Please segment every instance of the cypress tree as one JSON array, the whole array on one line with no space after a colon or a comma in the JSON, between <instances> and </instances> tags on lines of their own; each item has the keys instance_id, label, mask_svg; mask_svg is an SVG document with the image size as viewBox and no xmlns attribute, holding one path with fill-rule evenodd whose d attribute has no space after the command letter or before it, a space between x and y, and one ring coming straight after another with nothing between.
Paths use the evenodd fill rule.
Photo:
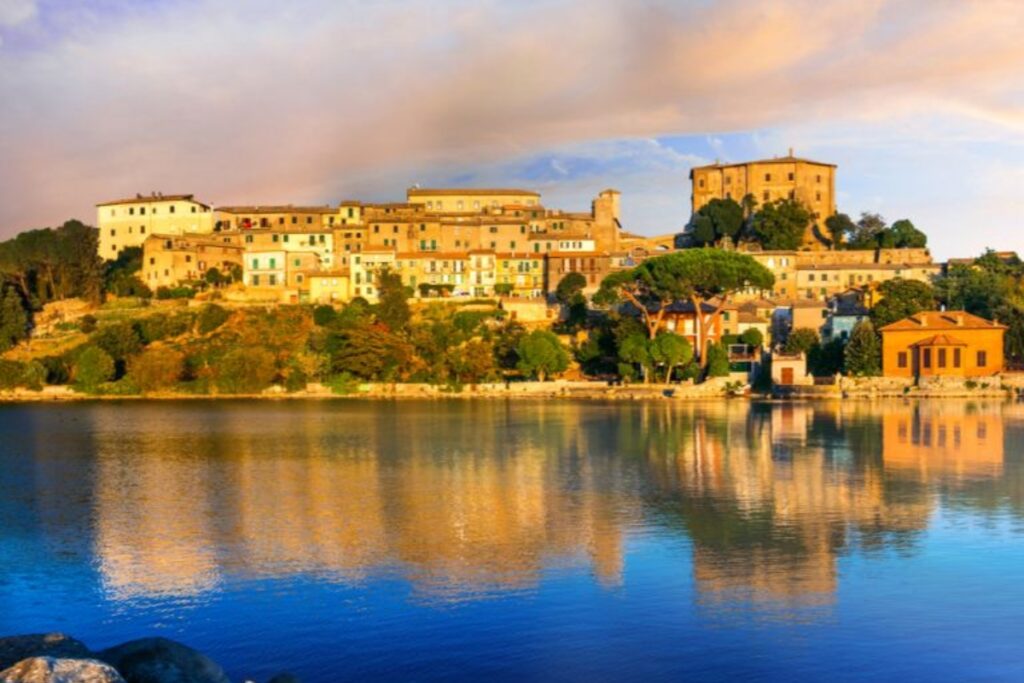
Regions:
<instances>
[{"instance_id":1,"label":"cypress tree","mask_svg":"<svg viewBox=\"0 0 1024 683\"><path fill-rule=\"evenodd\" d=\"M847 373L854 376L877 376L881 374L881 347L879 339L872 323L867 319L855 325L845 350L845 365Z\"/></svg>"},{"instance_id":2,"label":"cypress tree","mask_svg":"<svg viewBox=\"0 0 1024 683\"><path fill-rule=\"evenodd\" d=\"M3 292L3 296L0 300L0 352L6 351L28 336L29 320L22 298L14 287L6 287Z\"/></svg>"}]
</instances>

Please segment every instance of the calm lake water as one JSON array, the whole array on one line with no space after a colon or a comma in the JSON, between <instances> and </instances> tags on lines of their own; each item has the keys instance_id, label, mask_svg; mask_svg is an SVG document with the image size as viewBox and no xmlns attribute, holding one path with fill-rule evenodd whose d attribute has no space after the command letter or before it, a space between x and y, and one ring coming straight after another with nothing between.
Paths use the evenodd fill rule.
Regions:
<instances>
[{"instance_id":1,"label":"calm lake water","mask_svg":"<svg viewBox=\"0 0 1024 683\"><path fill-rule=\"evenodd\" d=\"M1024 681L1024 404L954 402L752 405L739 401L708 404L527 402L217 402L0 405L0 634L62 630L97 648L155 633L187 642L221 662L233 678L262 681L281 669L310 681L366 680L611 681L637 680Z\"/></svg>"}]
</instances>

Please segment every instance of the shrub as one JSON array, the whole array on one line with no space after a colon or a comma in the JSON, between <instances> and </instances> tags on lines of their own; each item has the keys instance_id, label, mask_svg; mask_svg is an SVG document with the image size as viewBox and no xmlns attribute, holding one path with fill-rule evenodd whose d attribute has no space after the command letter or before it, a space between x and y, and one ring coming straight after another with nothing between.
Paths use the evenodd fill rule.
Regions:
<instances>
[{"instance_id":1,"label":"shrub","mask_svg":"<svg viewBox=\"0 0 1024 683\"><path fill-rule=\"evenodd\" d=\"M337 316L337 312L332 305L318 305L313 310L313 319L315 324L322 327L328 326L333 323Z\"/></svg>"},{"instance_id":2,"label":"shrub","mask_svg":"<svg viewBox=\"0 0 1024 683\"><path fill-rule=\"evenodd\" d=\"M706 352L706 363L707 377L721 377L728 376L730 371L727 351L723 345L712 343L707 346Z\"/></svg>"},{"instance_id":3,"label":"shrub","mask_svg":"<svg viewBox=\"0 0 1024 683\"><path fill-rule=\"evenodd\" d=\"M215 380L218 390L223 393L234 394L257 393L268 387L276 375L276 365L274 355L265 349L258 348L235 348L224 355L215 367Z\"/></svg>"},{"instance_id":4,"label":"shrub","mask_svg":"<svg viewBox=\"0 0 1024 683\"><path fill-rule=\"evenodd\" d=\"M123 362L131 355L139 351L142 346L142 340L137 329L132 323L125 321L113 324L100 329L93 337L92 342L104 351L117 362Z\"/></svg>"},{"instance_id":5,"label":"shrub","mask_svg":"<svg viewBox=\"0 0 1024 683\"><path fill-rule=\"evenodd\" d=\"M16 361L0 359L0 390L6 390L15 388L21 386L21 381L24 368L22 364Z\"/></svg>"},{"instance_id":6,"label":"shrub","mask_svg":"<svg viewBox=\"0 0 1024 683\"><path fill-rule=\"evenodd\" d=\"M165 286L157 287L156 294L156 298L161 300L178 299L192 299L195 295L195 291L192 287L182 286L171 288Z\"/></svg>"},{"instance_id":7,"label":"shrub","mask_svg":"<svg viewBox=\"0 0 1024 683\"><path fill-rule=\"evenodd\" d=\"M881 374L881 345L873 324L868 320L864 320L855 325L845 349L845 367L848 374L855 376L877 376Z\"/></svg>"},{"instance_id":8,"label":"shrub","mask_svg":"<svg viewBox=\"0 0 1024 683\"><path fill-rule=\"evenodd\" d=\"M815 330L808 328L798 328L791 331L788 336L783 350L788 354L809 353L813 347L820 343L818 334Z\"/></svg>"},{"instance_id":9,"label":"shrub","mask_svg":"<svg viewBox=\"0 0 1024 683\"><path fill-rule=\"evenodd\" d=\"M113 377L115 368L114 361L108 353L98 346L86 346L78 355L74 368L74 382L80 388L87 391L95 391L100 384L109 380Z\"/></svg>"},{"instance_id":10,"label":"shrub","mask_svg":"<svg viewBox=\"0 0 1024 683\"><path fill-rule=\"evenodd\" d=\"M739 341L754 348L760 348L763 344L764 339L763 334L758 328L749 328L740 335Z\"/></svg>"},{"instance_id":11,"label":"shrub","mask_svg":"<svg viewBox=\"0 0 1024 683\"><path fill-rule=\"evenodd\" d=\"M215 330L224 324L230 316L229 312L221 306L214 304L209 304L201 309L198 316L198 330L200 334L206 334Z\"/></svg>"},{"instance_id":12,"label":"shrub","mask_svg":"<svg viewBox=\"0 0 1024 683\"><path fill-rule=\"evenodd\" d=\"M97 329L97 319L94 315L86 314L79 321L79 328L82 333L91 334Z\"/></svg>"},{"instance_id":13,"label":"shrub","mask_svg":"<svg viewBox=\"0 0 1024 683\"><path fill-rule=\"evenodd\" d=\"M184 354L176 350L168 348L151 348L131 359L128 368L128 377L140 390L145 392L156 391L168 388L176 384L182 377L184 370Z\"/></svg>"},{"instance_id":14,"label":"shrub","mask_svg":"<svg viewBox=\"0 0 1024 683\"><path fill-rule=\"evenodd\" d=\"M37 360L45 371L44 383L54 385L62 385L69 382L71 375L71 364L66 357L59 356L47 356Z\"/></svg>"},{"instance_id":15,"label":"shrub","mask_svg":"<svg viewBox=\"0 0 1024 683\"><path fill-rule=\"evenodd\" d=\"M194 318L191 312L180 312L171 315L159 314L146 317L136 321L135 326L137 331L143 342L147 344L182 335L189 331L192 326Z\"/></svg>"}]
</instances>

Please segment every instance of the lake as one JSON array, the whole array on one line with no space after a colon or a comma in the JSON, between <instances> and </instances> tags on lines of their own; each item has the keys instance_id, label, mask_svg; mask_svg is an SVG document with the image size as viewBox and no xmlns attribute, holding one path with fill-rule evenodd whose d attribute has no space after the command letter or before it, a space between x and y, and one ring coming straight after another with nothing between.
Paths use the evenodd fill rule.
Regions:
<instances>
[{"instance_id":1,"label":"lake","mask_svg":"<svg viewBox=\"0 0 1024 683\"><path fill-rule=\"evenodd\" d=\"M1024 404L957 401L789 404L450 400L430 402L310 401L108 402L0 407L0 635L60 630L99 648L148 634L188 642L221 663L233 678L262 681L285 669L311 682L349 680L625 681L634 680L1020 681L1024 672Z\"/></svg>"}]
</instances>

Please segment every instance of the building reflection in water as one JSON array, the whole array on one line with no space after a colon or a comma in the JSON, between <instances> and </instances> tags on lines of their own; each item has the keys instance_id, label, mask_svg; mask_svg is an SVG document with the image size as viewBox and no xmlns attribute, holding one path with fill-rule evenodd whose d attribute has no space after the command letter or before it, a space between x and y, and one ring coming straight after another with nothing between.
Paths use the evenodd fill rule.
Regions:
<instances>
[{"instance_id":1,"label":"building reflection in water","mask_svg":"<svg viewBox=\"0 0 1024 683\"><path fill-rule=\"evenodd\" d=\"M460 600L537 586L548 568L586 568L607 588L628 582L627 543L632 534L657 533L689 539L695 585L701 602L791 608L829 606L837 590L839 559L853 547L901 547L913 550L916 534L928 526L937 490L951 490L963 482L1004 478L1004 420L1021 421L1019 406L897 402L880 406L853 403L749 405L745 403L612 405L560 403L522 404L456 402L389 406L322 404L181 409L126 417L117 411L95 411L94 547L106 589L117 598L202 594L227 576L257 579L307 574L354 585L381 577L403 577L424 600Z\"/></svg>"}]
</instances>

